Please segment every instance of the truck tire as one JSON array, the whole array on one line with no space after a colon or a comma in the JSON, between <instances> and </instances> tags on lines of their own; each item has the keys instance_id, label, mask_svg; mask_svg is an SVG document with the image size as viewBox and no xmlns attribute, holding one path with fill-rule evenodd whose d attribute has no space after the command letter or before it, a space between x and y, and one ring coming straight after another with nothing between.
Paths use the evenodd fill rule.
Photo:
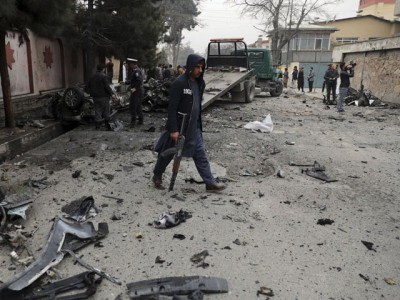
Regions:
<instances>
[{"instance_id":1,"label":"truck tire","mask_svg":"<svg viewBox=\"0 0 400 300\"><path fill-rule=\"evenodd\" d=\"M255 83L252 81L245 81L244 85L245 95L245 102L248 103L252 102L254 100L255 96Z\"/></svg>"},{"instance_id":2,"label":"truck tire","mask_svg":"<svg viewBox=\"0 0 400 300\"><path fill-rule=\"evenodd\" d=\"M283 90L283 85L281 81L277 81L279 82L276 82L276 87L275 89L270 91L270 93L272 97L276 97L280 96Z\"/></svg>"},{"instance_id":3,"label":"truck tire","mask_svg":"<svg viewBox=\"0 0 400 300\"><path fill-rule=\"evenodd\" d=\"M84 98L84 94L82 90L76 87L68 87L64 92L63 99L63 103L67 108L72 109L76 109L80 107L82 103Z\"/></svg>"}]
</instances>

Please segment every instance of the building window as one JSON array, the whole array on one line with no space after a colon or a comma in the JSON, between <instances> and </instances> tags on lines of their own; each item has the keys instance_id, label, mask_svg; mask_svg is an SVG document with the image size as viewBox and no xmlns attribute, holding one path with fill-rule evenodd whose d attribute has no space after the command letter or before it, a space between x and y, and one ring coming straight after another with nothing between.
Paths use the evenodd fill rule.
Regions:
<instances>
[{"instance_id":1,"label":"building window","mask_svg":"<svg viewBox=\"0 0 400 300\"><path fill-rule=\"evenodd\" d=\"M295 51L310 50L329 50L330 44L330 34L320 33L303 33L296 36L291 40L290 49Z\"/></svg>"},{"instance_id":2,"label":"building window","mask_svg":"<svg viewBox=\"0 0 400 300\"><path fill-rule=\"evenodd\" d=\"M315 50L329 50L330 45L330 41L329 34L316 34L315 45Z\"/></svg>"},{"instance_id":3,"label":"building window","mask_svg":"<svg viewBox=\"0 0 400 300\"><path fill-rule=\"evenodd\" d=\"M338 43L354 43L358 41L358 38L354 37L337 37L336 40Z\"/></svg>"}]
</instances>

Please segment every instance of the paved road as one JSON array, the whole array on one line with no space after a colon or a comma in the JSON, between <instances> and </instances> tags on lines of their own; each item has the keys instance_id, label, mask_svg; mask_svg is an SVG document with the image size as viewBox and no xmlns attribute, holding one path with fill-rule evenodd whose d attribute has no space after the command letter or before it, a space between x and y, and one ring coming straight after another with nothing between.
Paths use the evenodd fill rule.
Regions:
<instances>
[{"instance_id":1,"label":"paved road","mask_svg":"<svg viewBox=\"0 0 400 300\"><path fill-rule=\"evenodd\" d=\"M398 154L400 143L400 111L396 109L347 107L344 114L336 114L333 107L327 109L313 94L298 95L290 94L278 98L258 97L250 104L217 103L203 112L204 137L214 174L228 180L228 189L221 195L206 194L203 185L185 183L184 178L198 178L191 161L184 161L173 192L163 192L153 189L150 180L156 156L149 150L157 138L166 117L162 112L146 115L145 126L116 133L95 131L90 127L78 128L1 166L2 186L11 193L25 191L24 180L47 178L48 187L41 190L35 189L38 195L24 222L24 230L32 234L24 244L37 258L45 244L54 218L64 205L83 196L92 195L101 212L93 219L93 223L108 222L110 231L101 248L89 246L79 251L85 261L110 273L122 281L122 287L103 280L94 299L114 299L120 294L127 300L125 283L158 277L192 275L219 276L228 279L230 290L229 294L207 295L204 299L266 299L266 295L257 297L257 291L263 286L273 289L274 299L398 299L400 275L399 194L400 158ZM172 229L161 230L148 225L162 212L181 210L192 212L192 218ZM24 268L12 265L9 255L11 247L2 245L0 249L0 280L6 281ZM288 163L311 164L315 161L324 166L329 177L338 181L327 183L301 173L303 168ZM275 125L272 133L252 132L243 128L247 122L264 119L269 113ZM84 271L67 256L57 267L62 276L66 277ZM193 254L208 250L204 268L190 261ZM330 225L317 225L319 218L335 221ZM373 250L368 250L362 241L373 242ZM173 239L174 234L184 234L186 240ZM23 258L29 254L19 248L17 253ZM129 121L129 115L119 115L120 120ZM79 178L71 177L77 170L81 171ZM155 263L157 255L166 262ZM164 179L168 182L170 174L168 170ZM285 178L276 176L280 169ZM153 126L156 132L147 132Z\"/></svg>"}]
</instances>

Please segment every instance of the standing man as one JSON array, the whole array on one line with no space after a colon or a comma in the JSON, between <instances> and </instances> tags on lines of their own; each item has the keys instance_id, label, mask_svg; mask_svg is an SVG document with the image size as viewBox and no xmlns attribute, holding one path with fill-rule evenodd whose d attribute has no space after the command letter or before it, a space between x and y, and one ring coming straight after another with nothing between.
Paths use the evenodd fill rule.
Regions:
<instances>
[{"instance_id":1,"label":"standing man","mask_svg":"<svg viewBox=\"0 0 400 300\"><path fill-rule=\"evenodd\" d=\"M115 97L108 83L106 75L105 76L106 65L100 63L97 67L97 71L90 79L88 83L87 89L94 102L95 118L94 116L95 126L96 130L100 129L101 123L104 120L106 128L110 130L109 120L110 122L110 96Z\"/></svg>"},{"instance_id":2,"label":"standing man","mask_svg":"<svg viewBox=\"0 0 400 300\"><path fill-rule=\"evenodd\" d=\"M326 72L324 77L326 85L327 95L327 104L329 105L333 104L333 102L336 98L336 81L339 76L337 71L333 66L333 64L329 64L328 66L328 70ZM333 100L331 103L330 97L332 91L332 94Z\"/></svg>"},{"instance_id":3,"label":"standing man","mask_svg":"<svg viewBox=\"0 0 400 300\"><path fill-rule=\"evenodd\" d=\"M114 66L111 60L112 59L108 59L108 61L106 65L107 72L106 75L107 73L107 78L110 85L112 83L113 75L113 68Z\"/></svg>"},{"instance_id":4,"label":"standing man","mask_svg":"<svg viewBox=\"0 0 400 300\"><path fill-rule=\"evenodd\" d=\"M158 158L154 170L154 175L152 179L154 186L158 189L165 189L162 183L162 176L166 168L173 158L173 154L165 157L160 154L165 150L174 146L179 137L179 128L181 128L182 117L178 113L187 114L187 121L184 132L185 138L185 142L182 154L185 157L192 157L199 173L206 185L206 192L218 192L226 188L225 184L220 183L213 177L208 159L205 152L202 134L201 107L201 101L205 87L205 83L203 79L203 74L205 66L205 58L195 54L190 54L187 59L186 68L186 72L177 78L171 85L170 92L168 110L168 117L166 125L166 129L161 135L155 147L155 151L158 152Z\"/></svg>"},{"instance_id":5,"label":"standing man","mask_svg":"<svg viewBox=\"0 0 400 300\"><path fill-rule=\"evenodd\" d=\"M292 72L292 76L291 87L294 88L297 86L298 72L297 66L294 66L294 68Z\"/></svg>"},{"instance_id":6,"label":"standing man","mask_svg":"<svg viewBox=\"0 0 400 300\"><path fill-rule=\"evenodd\" d=\"M289 78L288 68L286 68L284 69L283 78L283 84L284 88L287 88L287 85Z\"/></svg>"},{"instance_id":7,"label":"standing man","mask_svg":"<svg viewBox=\"0 0 400 300\"><path fill-rule=\"evenodd\" d=\"M311 93L313 89L314 77L314 72L313 67L311 67L309 73L308 78L309 92Z\"/></svg>"},{"instance_id":8,"label":"standing man","mask_svg":"<svg viewBox=\"0 0 400 300\"><path fill-rule=\"evenodd\" d=\"M343 61L340 65L341 72L340 73L340 81L341 81L339 89L339 99L337 102L337 112L344 112L343 106L344 100L347 95L348 91L348 89L350 86L350 77L354 77L354 64L349 65L347 67Z\"/></svg>"},{"instance_id":9,"label":"standing man","mask_svg":"<svg viewBox=\"0 0 400 300\"><path fill-rule=\"evenodd\" d=\"M142 73L138 66L138 60L130 58L127 58L130 70L128 74L128 78L126 82L128 84L130 84L130 89L131 93L130 98L129 108L131 116L131 121L130 126L131 128L135 127L137 118L138 118L138 124L141 125L143 124L143 113L142 109L143 93L143 78Z\"/></svg>"},{"instance_id":10,"label":"standing man","mask_svg":"<svg viewBox=\"0 0 400 300\"><path fill-rule=\"evenodd\" d=\"M303 94L304 92L304 68L302 67L300 67L300 69L298 73L298 90L300 93L300 89Z\"/></svg>"}]
</instances>

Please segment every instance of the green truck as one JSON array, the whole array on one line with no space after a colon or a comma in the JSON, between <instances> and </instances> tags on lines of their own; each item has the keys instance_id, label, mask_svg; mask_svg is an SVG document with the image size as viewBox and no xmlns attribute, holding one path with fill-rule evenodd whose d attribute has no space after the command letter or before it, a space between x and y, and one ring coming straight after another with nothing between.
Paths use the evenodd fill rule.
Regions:
<instances>
[{"instance_id":1,"label":"green truck","mask_svg":"<svg viewBox=\"0 0 400 300\"><path fill-rule=\"evenodd\" d=\"M248 53L250 68L254 70L256 77L256 87L258 87L264 92L268 92L274 97L280 96L283 90L283 84L281 80L277 77L276 69L273 65L271 52L269 49L259 48L247 48Z\"/></svg>"}]
</instances>

